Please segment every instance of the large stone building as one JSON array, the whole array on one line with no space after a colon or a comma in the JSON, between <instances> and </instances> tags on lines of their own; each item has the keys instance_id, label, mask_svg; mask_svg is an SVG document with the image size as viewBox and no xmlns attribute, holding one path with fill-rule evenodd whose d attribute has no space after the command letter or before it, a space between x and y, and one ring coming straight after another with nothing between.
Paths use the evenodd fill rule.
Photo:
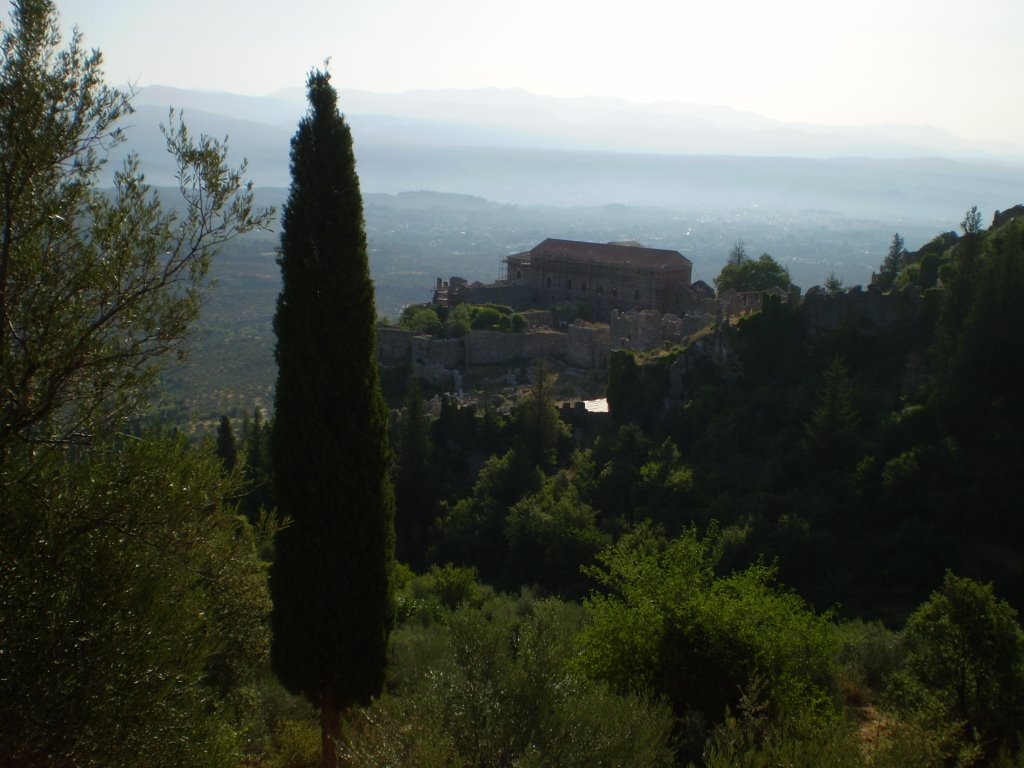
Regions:
<instances>
[{"instance_id":1,"label":"large stone building","mask_svg":"<svg viewBox=\"0 0 1024 768\"><path fill-rule=\"evenodd\" d=\"M642 247L634 244L614 243L603 244L548 238L529 251L509 256L503 260L505 274L497 282L490 284L470 283L454 276L449 282L438 281L433 303L442 306L454 306L462 302L479 303L491 302L509 305L516 309L545 308L564 302L588 302L598 317L607 318L612 310L651 310L682 315L699 302L701 295L691 290L692 262L677 251Z\"/></svg>"},{"instance_id":2,"label":"large stone building","mask_svg":"<svg viewBox=\"0 0 1024 768\"><path fill-rule=\"evenodd\" d=\"M603 244L548 238L529 251L506 257L506 284L528 286L535 306L547 307L560 302L588 301L601 316L613 310L641 309L684 314L692 303L691 284L692 262L677 251L642 247L638 245L613 243Z\"/></svg>"}]
</instances>

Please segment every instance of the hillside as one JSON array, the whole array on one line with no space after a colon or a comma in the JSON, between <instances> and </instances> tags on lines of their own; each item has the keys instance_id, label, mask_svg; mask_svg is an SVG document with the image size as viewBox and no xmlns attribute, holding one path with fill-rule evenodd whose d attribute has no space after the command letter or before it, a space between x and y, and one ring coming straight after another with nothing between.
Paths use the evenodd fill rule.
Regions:
<instances>
[{"instance_id":1,"label":"hillside","mask_svg":"<svg viewBox=\"0 0 1024 768\"><path fill-rule=\"evenodd\" d=\"M818 209L788 212L749 208L723 211L611 206L566 208L501 204L473 196L412 191L396 195L365 194L365 214L378 313L396 319L404 305L428 301L436 279L457 276L488 283L499 276L503 256L530 248L549 236L600 242L638 240L649 246L679 249L694 262L694 278L710 282L720 270L733 243L742 239L753 253L768 251L787 267L795 283L805 288L822 283L832 272L850 285L866 284L881 261L894 227L900 228L910 245L927 242L942 225L851 218ZM231 245L213 263L211 275L217 284L208 292L189 360L166 377L166 400L202 421L213 421L220 413L257 404L268 406L274 377L271 319L280 283L279 270L272 256L278 245L274 231L252 235ZM285 189L257 189L257 203L280 207Z\"/></svg>"}]
</instances>

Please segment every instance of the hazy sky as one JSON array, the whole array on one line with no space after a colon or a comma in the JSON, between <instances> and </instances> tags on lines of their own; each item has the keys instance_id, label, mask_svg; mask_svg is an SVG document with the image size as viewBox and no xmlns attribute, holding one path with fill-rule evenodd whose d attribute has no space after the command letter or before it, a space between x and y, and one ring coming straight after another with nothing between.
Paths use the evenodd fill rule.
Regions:
<instances>
[{"instance_id":1,"label":"hazy sky","mask_svg":"<svg viewBox=\"0 0 1024 768\"><path fill-rule=\"evenodd\" d=\"M964 138L1024 143L1024 106L1020 80L1024 67L1024 0L620 0L150 0L56 0L65 24L78 23L89 45L104 50L108 80L261 95L304 83L307 72L330 56L335 86L388 92L427 88L521 87L537 93L561 96L612 95L641 102L662 100L731 106L781 120L828 124L909 123L944 128Z\"/></svg>"}]
</instances>

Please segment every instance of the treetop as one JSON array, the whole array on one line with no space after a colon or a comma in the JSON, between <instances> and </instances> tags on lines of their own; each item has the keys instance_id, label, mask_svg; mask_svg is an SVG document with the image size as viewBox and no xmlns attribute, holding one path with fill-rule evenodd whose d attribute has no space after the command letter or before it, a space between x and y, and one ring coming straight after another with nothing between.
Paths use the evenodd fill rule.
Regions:
<instances>
[{"instance_id":1,"label":"treetop","mask_svg":"<svg viewBox=\"0 0 1024 768\"><path fill-rule=\"evenodd\" d=\"M327 71L316 69L311 71L307 79L307 94L310 105L311 115L334 115L337 111L337 93L334 87L330 85L331 74Z\"/></svg>"}]
</instances>

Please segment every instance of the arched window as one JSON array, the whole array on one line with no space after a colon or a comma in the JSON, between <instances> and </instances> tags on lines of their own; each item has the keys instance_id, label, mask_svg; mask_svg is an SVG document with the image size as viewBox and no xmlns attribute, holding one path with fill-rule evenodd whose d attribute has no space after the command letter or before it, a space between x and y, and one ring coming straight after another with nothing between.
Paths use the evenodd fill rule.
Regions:
<instances>
[{"instance_id":1,"label":"arched window","mask_svg":"<svg viewBox=\"0 0 1024 768\"><path fill-rule=\"evenodd\" d=\"M634 300L639 302L640 298L640 293L639 289L635 289Z\"/></svg>"},{"instance_id":2,"label":"arched window","mask_svg":"<svg viewBox=\"0 0 1024 768\"><path fill-rule=\"evenodd\" d=\"M547 277L546 282L546 286L549 290L551 288L552 282L550 277Z\"/></svg>"},{"instance_id":3,"label":"arched window","mask_svg":"<svg viewBox=\"0 0 1024 768\"><path fill-rule=\"evenodd\" d=\"M521 270L517 270L516 273L516 279L518 280L522 279L522 275Z\"/></svg>"}]
</instances>

